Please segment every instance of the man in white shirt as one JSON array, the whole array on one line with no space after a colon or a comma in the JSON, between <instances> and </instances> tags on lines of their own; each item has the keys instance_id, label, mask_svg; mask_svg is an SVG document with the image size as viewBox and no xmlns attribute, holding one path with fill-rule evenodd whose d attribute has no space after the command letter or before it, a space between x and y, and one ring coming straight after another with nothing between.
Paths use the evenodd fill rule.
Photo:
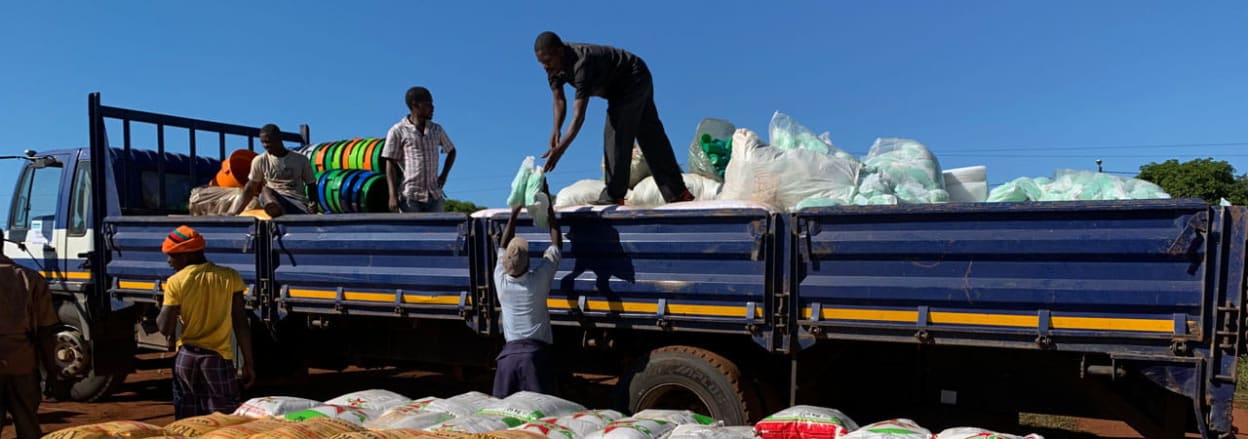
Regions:
<instances>
[{"instance_id":1,"label":"man in white shirt","mask_svg":"<svg viewBox=\"0 0 1248 439\"><path fill-rule=\"evenodd\" d=\"M517 217L522 207L512 208L510 218L501 240L498 261L494 274L494 280L498 298L502 308L502 325L506 343L497 359L497 369L493 390L494 397L502 398L519 391L529 391L547 394L553 394L555 383L551 347L553 338L547 300L561 257L562 236L552 207L548 210L551 243L537 264L530 267L528 242L525 238L514 237Z\"/></svg>"},{"instance_id":2,"label":"man in white shirt","mask_svg":"<svg viewBox=\"0 0 1248 439\"><path fill-rule=\"evenodd\" d=\"M406 92L405 101L409 109L409 114L405 116L388 131L382 155L386 159L386 170L389 192L389 209L396 212L441 212L444 208L445 195L443 189L455 161L456 153L455 147L441 125L433 121L434 107L431 93L425 87L412 87ZM446 155L445 163L439 175L439 153Z\"/></svg>"}]
</instances>

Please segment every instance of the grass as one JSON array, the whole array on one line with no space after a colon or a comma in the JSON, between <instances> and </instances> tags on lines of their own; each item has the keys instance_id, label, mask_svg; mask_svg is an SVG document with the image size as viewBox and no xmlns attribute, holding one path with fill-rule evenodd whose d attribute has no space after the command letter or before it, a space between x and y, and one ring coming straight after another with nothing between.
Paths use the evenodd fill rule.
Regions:
<instances>
[{"instance_id":1,"label":"grass","mask_svg":"<svg viewBox=\"0 0 1248 439\"><path fill-rule=\"evenodd\" d=\"M1248 408L1248 374L1248 359L1248 355L1239 357L1237 364L1237 377L1238 377L1234 399L1234 406L1237 408Z\"/></svg>"}]
</instances>

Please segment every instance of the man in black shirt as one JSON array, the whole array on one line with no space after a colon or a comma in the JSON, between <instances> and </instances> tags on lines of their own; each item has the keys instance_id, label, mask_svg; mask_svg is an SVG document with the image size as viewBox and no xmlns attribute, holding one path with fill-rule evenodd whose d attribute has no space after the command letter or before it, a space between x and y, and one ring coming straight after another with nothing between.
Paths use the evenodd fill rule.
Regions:
<instances>
[{"instance_id":1,"label":"man in black shirt","mask_svg":"<svg viewBox=\"0 0 1248 439\"><path fill-rule=\"evenodd\" d=\"M692 201L694 197L686 188L669 139L659 118L653 96L653 81L646 64L637 56L624 50L608 46L564 42L553 32L545 32L539 35L535 43L535 55L546 71L554 97L555 126L550 139L550 149L542 156L547 159L544 172L553 172L558 161L576 137L583 123L588 100L592 95L608 100L607 118L604 130L605 175L606 187L595 204L622 204L628 189L631 153L634 140L639 145L659 189L666 202ZM567 105L563 90L563 84L570 84L576 89L572 122L561 137L560 130L566 116Z\"/></svg>"}]
</instances>

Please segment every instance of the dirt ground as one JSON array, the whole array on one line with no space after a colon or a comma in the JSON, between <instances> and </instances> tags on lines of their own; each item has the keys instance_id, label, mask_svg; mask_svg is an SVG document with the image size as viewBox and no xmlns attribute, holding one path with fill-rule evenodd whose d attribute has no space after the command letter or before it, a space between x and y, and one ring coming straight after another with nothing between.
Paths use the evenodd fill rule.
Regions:
<instances>
[{"instance_id":1,"label":"dirt ground","mask_svg":"<svg viewBox=\"0 0 1248 439\"><path fill-rule=\"evenodd\" d=\"M467 382L437 373L388 369L376 370L349 369L342 372L315 370L307 377L296 381L262 384L248 391L246 396L271 395L289 395L324 400L352 391L371 388L386 388L409 396L452 395L471 390L489 392L489 381L479 379ZM173 411L170 402L170 369L141 370L131 375L120 392L103 402L91 403L44 403L40 409L40 418L45 433L68 427L115 420L134 420L162 426L173 420ZM1056 427L1029 429L1050 439L1071 438L1137 438L1142 437L1122 422L1102 420L1061 418ZM604 404L611 382L581 381L565 389L568 397L588 405ZM1235 411L1236 425L1240 431L1248 432L1248 408ZM15 435L12 428L5 428L0 439L14 439ZM1248 434L1240 434L1239 438L1248 438Z\"/></svg>"}]
</instances>

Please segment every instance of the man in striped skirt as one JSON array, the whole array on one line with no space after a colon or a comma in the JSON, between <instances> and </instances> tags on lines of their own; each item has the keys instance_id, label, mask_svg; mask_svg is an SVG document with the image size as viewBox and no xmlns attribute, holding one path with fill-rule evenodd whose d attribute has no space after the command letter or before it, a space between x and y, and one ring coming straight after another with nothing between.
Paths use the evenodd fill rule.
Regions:
<instances>
[{"instance_id":1,"label":"man in striped skirt","mask_svg":"<svg viewBox=\"0 0 1248 439\"><path fill-rule=\"evenodd\" d=\"M254 376L251 336L244 305L244 283L238 272L230 268L218 266L206 260L204 253L206 242L198 232L185 225L179 227L167 236L162 247L170 266L177 272L166 282L161 311L157 321L162 335L174 337L179 321L183 327L177 341L178 351L174 367L173 399L176 419L210 414L214 412L232 413L241 402L241 386L251 386ZM236 371L233 340L238 342L243 362L241 374Z\"/></svg>"}]
</instances>

